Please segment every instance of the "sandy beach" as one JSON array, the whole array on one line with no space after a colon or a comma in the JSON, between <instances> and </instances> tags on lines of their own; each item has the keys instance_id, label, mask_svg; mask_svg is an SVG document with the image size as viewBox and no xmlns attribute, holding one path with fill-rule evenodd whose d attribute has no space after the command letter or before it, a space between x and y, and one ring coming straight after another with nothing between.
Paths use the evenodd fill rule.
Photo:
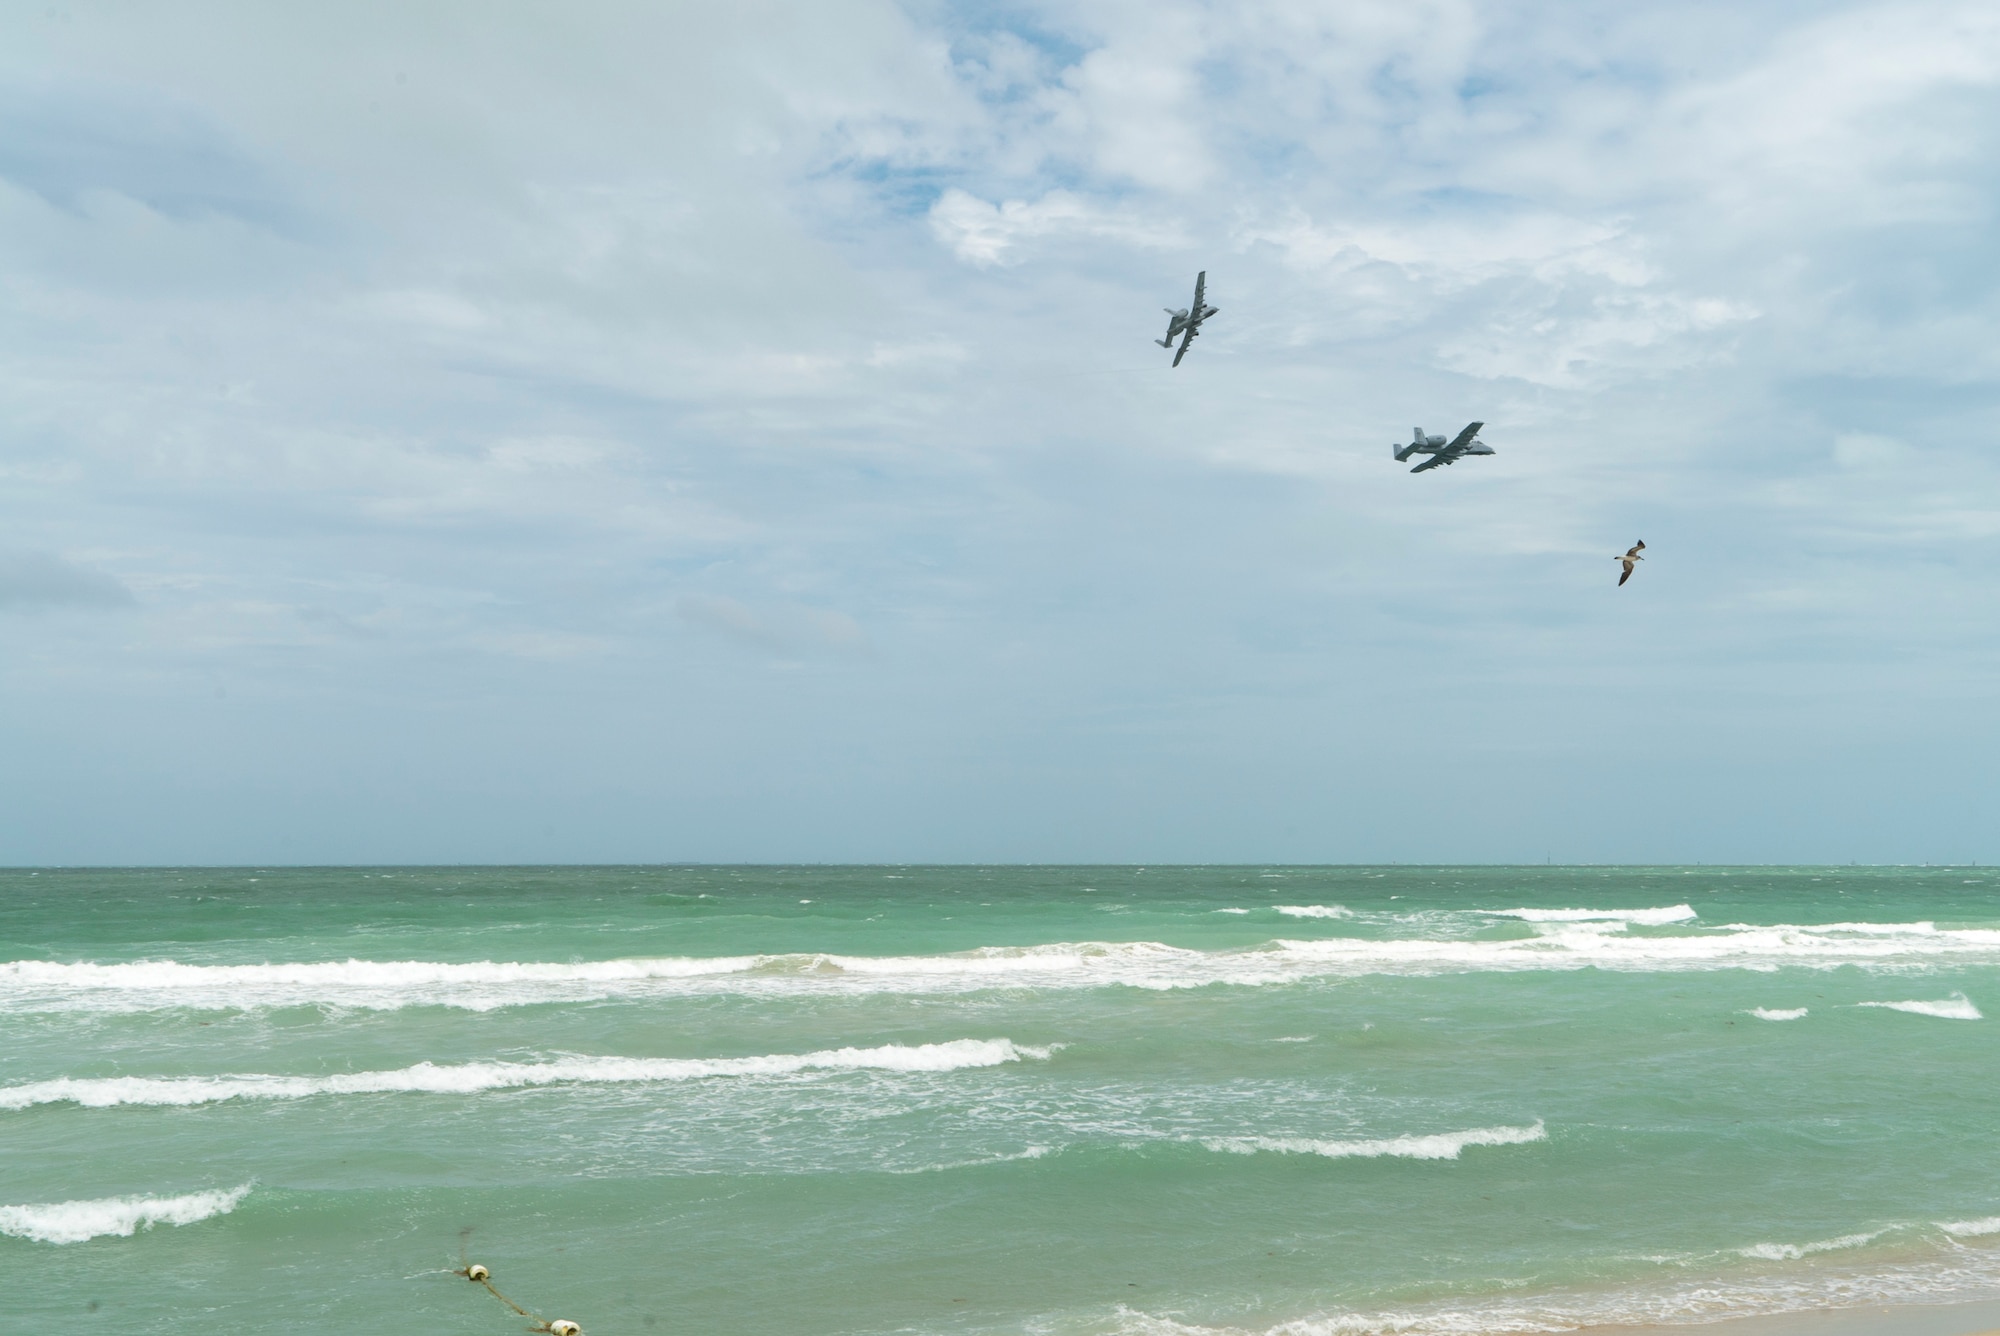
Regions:
<instances>
[{"instance_id":1,"label":"sandy beach","mask_svg":"<svg viewBox=\"0 0 2000 1336\"><path fill-rule=\"evenodd\" d=\"M2000 1300L1827 1309L1735 1319L1703 1324L1635 1327L1601 1327L1584 1329L1593 1333L1657 1333L1661 1336L1688 1336L1693 1333L1716 1336L1995 1336L2000 1333Z\"/></svg>"}]
</instances>

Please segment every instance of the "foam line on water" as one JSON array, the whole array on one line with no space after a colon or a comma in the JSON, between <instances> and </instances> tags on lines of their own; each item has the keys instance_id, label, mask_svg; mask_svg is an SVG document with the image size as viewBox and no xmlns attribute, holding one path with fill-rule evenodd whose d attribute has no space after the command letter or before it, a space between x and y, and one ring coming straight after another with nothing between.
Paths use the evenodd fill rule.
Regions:
<instances>
[{"instance_id":1,"label":"foam line on water","mask_svg":"<svg viewBox=\"0 0 2000 1336\"><path fill-rule=\"evenodd\" d=\"M1829 1247L1800 1246L1801 1256L1744 1256L1720 1272L1600 1290L1564 1289L1443 1299L1392 1310L1321 1312L1262 1328L1196 1325L1173 1314L1119 1309L1109 1336L1510 1336L1604 1328L1636 1328L1711 1323L1732 1318L1885 1305L1925 1305L1990 1296L2000 1278L2000 1258L1991 1249L1955 1249L1907 1261L1868 1256L1851 1238L1874 1239L1893 1230L1824 1241Z\"/></svg>"},{"instance_id":2,"label":"foam line on water","mask_svg":"<svg viewBox=\"0 0 2000 1336\"><path fill-rule=\"evenodd\" d=\"M52 1244L71 1244L108 1236L128 1237L158 1224L187 1225L232 1212L251 1190L251 1183L231 1189L206 1191L170 1197L134 1196L22 1205L0 1205L0 1234Z\"/></svg>"},{"instance_id":3,"label":"foam line on water","mask_svg":"<svg viewBox=\"0 0 2000 1336\"><path fill-rule=\"evenodd\" d=\"M1867 1001L1853 1004L1861 1008L1885 1009L1944 1019L1965 1020L1981 1020L1983 1016L1976 1006L1960 992L1943 1000Z\"/></svg>"},{"instance_id":4,"label":"foam line on water","mask_svg":"<svg viewBox=\"0 0 2000 1336\"><path fill-rule=\"evenodd\" d=\"M1563 908L1557 909L1522 908L1503 910L1481 911L1499 917L1509 917L1532 923L1615 922L1648 926L1660 926L1697 920L1698 914L1688 903L1663 908L1620 909Z\"/></svg>"},{"instance_id":5,"label":"foam line on water","mask_svg":"<svg viewBox=\"0 0 2000 1336\"><path fill-rule=\"evenodd\" d=\"M1291 917L1314 919L1347 919L1355 917L1353 911L1338 905L1280 905L1274 907L1276 912Z\"/></svg>"},{"instance_id":6,"label":"foam line on water","mask_svg":"<svg viewBox=\"0 0 2000 1336\"><path fill-rule=\"evenodd\" d=\"M611 1057L572 1057L538 1063L492 1062L441 1065L425 1062L401 1069L306 1077L254 1074L160 1078L63 1078L0 1088L0 1109L16 1110L60 1102L98 1109L122 1105L189 1106L236 1100L290 1100L322 1095L406 1093L464 1094L559 1084L631 1084L727 1077L779 1076L805 1072L867 1070L912 1073L938 1073L1050 1057L1058 1046L1039 1048L1017 1045L1006 1039L966 1039L934 1044L847 1048L802 1054L702 1059L650 1059Z\"/></svg>"},{"instance_id":7,"label":"foam line on water","mask_svg":"<svg viewBox=\"0 0 2000 1336\"><path fill-rule=\"evenodd\" d=\"M1372 1158L1387 1157L1432 1160L1456 1160L1468 1146L1518 1145L1546 1140L1545 1125L1539 1121L1531 1126L1495 1126L1452 1132L1381 1139L1328 1140L1290 1137L1236 1137L1205 1139L1202 1143L1209 1150L1246 1155L1262 1152L1315 1155L1327 1158Z\"/></svg>"},{"instance_id":8,"label":"foam line on water","mask_svg":"<svg viewBox=\"0 0 2000 1336\"><path fill-rule=\"evenodd\" d=\"M1809 1009L1804 1007L1789 1009L1756 1007L1748 1010L1747 1014L1766 1021L1790 1021L1803 1018L1809 1014Z\"/></svg>"},{"instance_id":9,"label":"foam line on water","mask_svg":"<svg viewBox=\"0 0 2000 1336\"><path fill-rule=\"evenodd\" d=\"M1777 1242L1761 1242L1737 1249L1738 1254L1749 1259L1774 1261L1799 1259L1816 1254L1863 1247L1890 1232L1887 1228L1873 1231L1846 1235L1830 1239L1797 1244Z\"/></svg>"},{"instance_id":10,"label":"foam line on water","mask_svg":"<svg viewBox=\"0 0 2000 1336\"><path fill-rule=\"evenodd\" d=\"M572 962L349 961L221 965L163 961L121 963L21 961L0 963L0 1012L210 1009L321 1006L385 1009L434 1004L474 1010L606 999L725 994L773 996L806 993L950 993L1002 988L1269 986L1316 978L1596 968L1625 971L1871 967L1897 969L2000 963L2000 929L1939 929L1933 924L1729 925L1634 935L1629 918L1536 921L1534 935L1500 940L1461 936L1332 936L1307 940L1277 939L1255 947L1207 951L1150 941L993 946L940 955L875 957L820 953L702 958L633 958ZM1492 924L1483 913L1461 921Z\"/></svg>"},{"instance_id":11,"label":"foam line on water","mask_svg":"<svg viewBox=\"0 0 2000 1336\"><path fill-rule=\"evenodd\" d=\"M1981 1237L2000 1233L2000 1216L1978 1219L1939 1223L1939 1228L1955 1237Z\"/></svg>"}]
</instances>

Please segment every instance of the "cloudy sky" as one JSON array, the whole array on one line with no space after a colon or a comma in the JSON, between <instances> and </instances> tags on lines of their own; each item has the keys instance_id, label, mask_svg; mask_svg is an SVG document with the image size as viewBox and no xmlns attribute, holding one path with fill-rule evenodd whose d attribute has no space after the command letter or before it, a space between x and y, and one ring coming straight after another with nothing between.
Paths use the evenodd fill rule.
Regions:
<instances>
[{"instance_id":1,"label":"cloudy sky","mask_svg":"<svg viewBox=\"0 0 2000 1336\"><path fill-rule=\"evenodd\" d=\"M2000 8L1971 1L1175 0L289 5L0 3L0 862L721 860L1902 861L2000 859L1993 756L2000 745ZM1497 455L1411 477L1390 443L1478 419ZM1177 371L1152 343L1204 267L1218 315ZM1621 590L1612 556L1643 537L1650 558Z\"/></svg>"}]
</instances>

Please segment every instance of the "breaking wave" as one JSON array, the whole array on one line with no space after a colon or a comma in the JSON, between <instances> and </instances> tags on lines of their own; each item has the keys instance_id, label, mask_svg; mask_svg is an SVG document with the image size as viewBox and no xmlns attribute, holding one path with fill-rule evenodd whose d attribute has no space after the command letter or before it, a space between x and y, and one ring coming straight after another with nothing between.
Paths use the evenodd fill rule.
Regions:
<instances>
[{"instance_id":1,"label":"breaking wave","mask_svg":"<svg viewBox=\"0 0 2000 1336\"><path fill-rule=\"evenodd\" d=\"M1290 917L1332 919L1348 919L1354 917L1354 912L1340 905L1319 905L1289 906L1274 906L1276 912Z\"/></svg>"},{"instance_id":2,"label":"breaking wave","mask_svg":"<svg viewBox=\"0 0 2000 1336\"><path fill-rule=\"evenodd\" d=\"M1747 1014L1766 1021L1790 1021L1803 1018L1809 1013L1809 1009L1804 1007L1792 1009L1780 1009L1757 1007L1749 1010Z\"/></svg>"},{"instance_id":3,"label":"breaking wave","mask_svg":"<svg viewBox=\"0 0 2000 1336\"><path fill-rule=\"evenodd\" d=\"M1279 939L1249 948L1206 951L1147 941L1000 946L929 956L854 956L828 953L718 957L635 958L573 962L448 962L419 960L205 965L166 960L123 963L0 962L0 1011L145 1011L169 1008L236 1010L297 1005L381 1009L431 1005L480 1010L519 1005L712 994L892 993L937 994L1008 988L1261 986L1321 978L1595 968L1624 971L1865 967L1904 969L1943 965L2000 964L2000 929L1941 929L1930 923L1698 927L1662 918L1657 931L1634 932L1638 915L1679 914L1677 908L1646 911L1514 910L1508 916L1535 915L1532 935L1499 940L1465 936L1337 936L1306 940ZM1975 1019L1970 1002L1883 1004L1905 1009L1952 1008L1924 1013Z\"/></svg>"},{"instance_id":4,"label":"breaking wave","mask_svg":"<svg viewBox=\"0 0 2000 1336\"><path fill-rule=\"evenodd\" d=\"M1567 909L1521 909L1483 911L1499 917L1508 917L1534 923L1609 922L1656 926L1693 921L1699 916L1689 904L1668 907L1627 910L1603 910L1583 908Z\"/></svg>"},{"instance_id":5,"label":"breaking wave","mask_svg":"<svg viewBox=\"0 0 2000 1336\"><path fill-rule=\"evenodd\" d=\"M1986 1217L1988 1218L1951 1222L1940 1222L1939 1227L1947 1233L1955 1237L1979 1237L2000 1233L2000 1217Z\"/></svg>"},{"instance_id":6,"label":"breaking wave","mask_svg":"<svg viewBox=\"0 0 2000 1336\"><path fill-rule=\"evenodd\" d=\"M1880 1238L1890 1231L1883 1229L1801 1244L1775 1243L1758 1243L1738 1249L1738 1254L1749 1259L1775 1261L1800 1259L1818 1253L1847 1250L1864 1246Z\"/></svg>"},{"instance_id":7,"label":"breaking wave","mask_svg":"<svg viewBox=\"0 0 2000 1336\"><path fill-rule=\"evenodd\" d=\"M1961 992L1947 999L1932 1001L1920 1000L1869 1002L1855 1003L1856 1007L1885 1009L1954 1020L1983 1020L1983 1014Z\"/></svg>"},{"instance_id":8,"label":"breaking wave","mask_svg":"<svg viewBox=\"0 0 2000 1336\"><path fill-rule=\"evenodd\" d=\"M52 1244L71 1244L106 1236L130 1237L140 1229L151 1229L155 1224L186 1225L229 1213L252 1191L250 1183L228 1190L214 1190L169 1197L134 1196L40 1204L0 1206L0 1234Z\"/></svg>"},{"instance_id":9,"label":"breaking wave","mask_svg":"<svg viewBox=\"0 0 2000 1336\"><path fill-rule=\"evenodd\" d=\"M1327 1158L1367 1158L1388 1157L1433 1160L1457 1160L1465 1147L1526 1144L1546 1140L1545 1126L1539 1121L1528 1127L1498 1126L1443 1133L1382 1139L1326 1140L1299 1138L1241 1137L1206 1139L1201 1143L1210 1150L1240 1154L1266 1152L1315 1155Z\"/></svg>"},{"instance_id":10,"label":"breaking wave","mask_svg":"<svg viewBox=\"0 0 2000 1336\"><path fill-rule=\"evenodd\" d=\"M249 1074L169 1078L65 1078L0 1088L0 1109L23 1109L43 1104L70 1103L95 1109L122 1105L189 1106L236 1100L292 1100L327 1094L430 1093L461 1094L559 1084L652 1083L718 1077L779 1076L812 1071L864 1070L936 1073L1049 1057L1056 1049L1019 1046L1006 1039L964 1040L925 1045L848 1048L803 1054L706 1059L646 1059L611 1057L573 1057L538 1063L493 1062L440 1065L427 1062L400 1069L308 1077Z\"/></svg>"}]
</instances>

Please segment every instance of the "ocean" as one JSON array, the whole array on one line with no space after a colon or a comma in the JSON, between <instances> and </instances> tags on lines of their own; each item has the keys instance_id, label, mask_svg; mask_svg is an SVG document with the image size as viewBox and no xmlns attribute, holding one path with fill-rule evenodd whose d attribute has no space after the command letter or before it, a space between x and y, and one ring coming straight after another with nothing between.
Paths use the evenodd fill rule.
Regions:
<instances>
[{"instance_id":1,"label":"ocean","mask_svg":"<svg viewBox=\"0 0 2000 1336\"><path fill-rule=\"evenodd\" d=\"M599 1336L650 1331L776 1336L895 1332L1099 1336L1518 1332L2000 1294L2000 912L1994 872L1981 868L889 867L7 870L0 879L0 1298L24 1330L518 1332L529 1322L453 1271L476 1260L521 1307Z\"/></svg>"}]
</instances>

